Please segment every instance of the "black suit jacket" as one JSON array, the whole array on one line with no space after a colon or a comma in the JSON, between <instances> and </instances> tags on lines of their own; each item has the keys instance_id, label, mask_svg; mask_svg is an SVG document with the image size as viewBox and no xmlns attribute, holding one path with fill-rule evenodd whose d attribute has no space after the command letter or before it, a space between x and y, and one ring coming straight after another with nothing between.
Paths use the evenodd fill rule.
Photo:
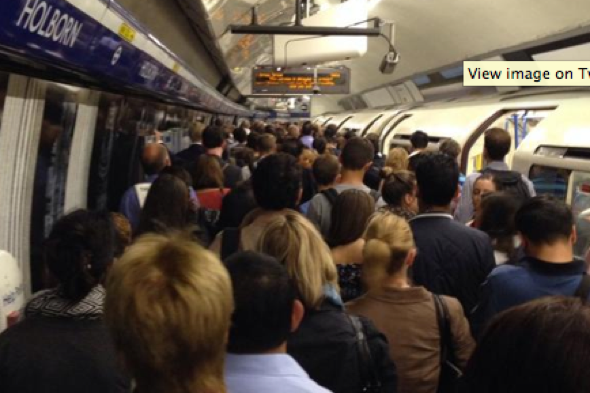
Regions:
<instances>
[{"instance_id":1,"label":"black suit jacket","mask_svg":"<svg viewBox=\"0 0 590 393\"><path fill-rule=\"evenodd\" d=\"M176 157L181 161L182 165L187 166L192 163L196 163L201 154L205 154L205 147L201 144L192 144L187 148L177 153Z\"/></svg>"},{"instance_id":2,"label":"black suit jacket","mask_svg":"<svg viewBox=\"0 0 590 393\"><path fill-rule=\"evenodd\" d=\"M457 298L463 306L465 314L469 314L478 303L479 299L480 286L485 280L490 272L496 265L491 241L486 233L466 226L452 219L450 215L436 214L425 214L413 218L410 222L418 252L412 268L413 279L415 284L422 285L432 292Z\"/></svg>"}]
</instances>

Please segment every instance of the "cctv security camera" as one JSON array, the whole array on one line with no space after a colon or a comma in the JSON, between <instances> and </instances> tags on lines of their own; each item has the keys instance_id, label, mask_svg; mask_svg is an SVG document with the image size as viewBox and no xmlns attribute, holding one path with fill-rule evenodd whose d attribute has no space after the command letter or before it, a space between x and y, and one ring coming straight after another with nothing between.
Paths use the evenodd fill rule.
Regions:
<instances>
[{"instance_id":1,"label":"cctv security camera","mask_svg":"<svg viewBox=\"0 0 590 393\"><path fill-rule=\"evenodd\" d=\"M384 57L381 63L379 68L381 73L386 74L391 74L393 73L400 58L399 54L395 51L394 50L390 50Z\"/></svg>"},{"instance_id":2,"label":"cctv security camera","mask_svg":"<svg viewBox=\"0 0 590 393\"><path fill-rule=\"evenodd\" d=\"M313 94L316 95L317 95L321 93L321 89L319 85L315 84L314 84L312 88Z\"/></svg>"}]
</instances>

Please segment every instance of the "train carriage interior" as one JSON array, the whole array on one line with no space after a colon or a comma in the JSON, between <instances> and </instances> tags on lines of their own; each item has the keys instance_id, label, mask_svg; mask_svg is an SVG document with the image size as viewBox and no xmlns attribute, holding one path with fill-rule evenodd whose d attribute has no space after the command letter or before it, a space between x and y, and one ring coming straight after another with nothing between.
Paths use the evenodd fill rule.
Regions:
<instances>
[{"instance_id":1,"label":"train carriage interior","mask_svg":"<svg viewBox=\"0 0 590 393\"><path fill-rule=\"evenodd\" d=\"M590 393L590 312L590 31L589 0L499 0L488 3L457 0L1 0L0 9L0 392L256 393L260 392L501 393L507 392ZM507 72L506 80L496 82L471 71L474 64ZM559 68L552 80L526 78L526 71Z\"/></svg>"}]
</instances>

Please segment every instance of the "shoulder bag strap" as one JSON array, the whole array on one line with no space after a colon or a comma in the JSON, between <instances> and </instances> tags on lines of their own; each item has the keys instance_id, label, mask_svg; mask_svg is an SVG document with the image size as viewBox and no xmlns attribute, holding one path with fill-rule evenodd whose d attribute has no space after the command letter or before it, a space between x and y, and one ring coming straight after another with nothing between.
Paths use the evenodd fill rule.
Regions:
<instances>
[{"instance_id":1,"label":"shoulder bag strap","mask_svg":"<svg viewBox=\"0 0 590 393\"><path fill-rule=\"evenodd\" d=\"M589 276L584 272L580 283L574 294L574 296L580 298L583 302L587 302L588 301L588 297L590 294L590 276Z\"/></svg>"},{"instance_id":2,"label":"shoulder bag strap","mask_svg":"<svg viewBox=\"0 0 590 393\"><path fill-rule=\"evenodd\" d=\"M355 333L357 346L359 355L361 377L364 385L364 389L370 391L371 389L380 390L381 384L377 375L365 332L359 317L354 315L346 314L352 325Z\"/></svg>"},{"instance_id":3,"label":"shoulder bag strap","mask_svg":"<svg viewBox=\"0 0 590 393\"><path fill-rule=\"evenodd\" d=\"M447 304L441 296L433 294L434 301L440 333L441 347L441 365L446 364L447 366L452 367L459 376L462 375L462 371L456 366L456 362L453 341L453 335L450 322L450 315Z\"/></svg>"}]
</instances>

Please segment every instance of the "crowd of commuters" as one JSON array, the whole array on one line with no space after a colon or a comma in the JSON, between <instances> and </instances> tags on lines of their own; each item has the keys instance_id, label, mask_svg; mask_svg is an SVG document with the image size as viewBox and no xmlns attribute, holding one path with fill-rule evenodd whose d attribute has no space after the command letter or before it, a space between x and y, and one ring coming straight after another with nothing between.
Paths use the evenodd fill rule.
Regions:
<instances>
[{"instance_id":1,"label":"crowd of commuters","mask_svg":"<svg viewBox=\"0 0 590 393\"><path fill-rule=\"evenodd\" d=\"M75 210L57 221L44 243L44 257L52 288L34 294L23 309L22 320L0 334L0 392L262 393L267 392L493 393L516 392L578 393L590 391L586 360L590 360L590 283L585 262L574 258L576 235L571 209L559 200L536 195L528 178L510 170L505 161L513 143L507 131L495 127L484 132L484 169L464 176L460 169L461 145L451 139L434 144L425 131L414 132L409 149L394 147L385 157L378 134L362 137L351 131L339 136L337 127L244 121L238 128L220 123L190 126L191 146L172 157L162 143L145 144L141 158L145 179L124 192L118 214Z\"/></svg>"}]
</instances>

